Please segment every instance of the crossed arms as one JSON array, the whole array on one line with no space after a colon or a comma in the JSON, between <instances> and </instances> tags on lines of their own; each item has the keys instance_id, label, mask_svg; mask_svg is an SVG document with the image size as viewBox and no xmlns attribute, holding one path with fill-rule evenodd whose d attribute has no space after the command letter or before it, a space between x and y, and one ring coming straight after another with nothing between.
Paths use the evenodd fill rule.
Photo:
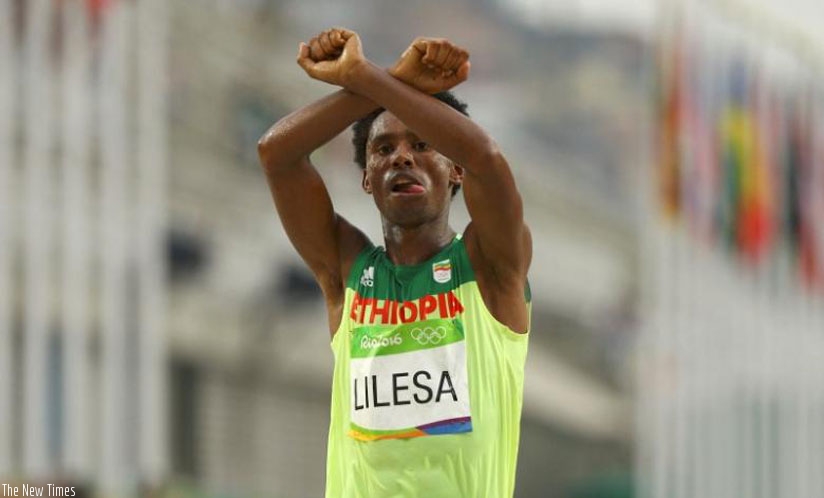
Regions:
<instances>
[{"instance_id":1,"label":"crossed arms","mask_svg":"<svg viewBox=\"0 0 824 498\"><path fill-rule=\"evenodd\" d=\"M319 174L309 160L310 153L330 140L354 122L380 107L390 111L436 150L464 168L464 194L471 221L465 232L464 240L478 278L484 300L494 316L514 330L525 331L527 326L523 290L531 257L531 238L523 219L522 202L507 162L492 139L476 123L428 94L449 89L465 80L469 72L468 54L448 41L422 38L416 39L388 72L380 68L364 57L358 34L342 29L331 29L300 45L297 62L311 77L343 88L284 117L264 134L258 145L259 154L276 207L288 237L317 279L327 302L330 330L334 333L340 320L346 277L357 254L368 242L366 236L334 211L328 192Z\"/></svg>"}]
</instances>

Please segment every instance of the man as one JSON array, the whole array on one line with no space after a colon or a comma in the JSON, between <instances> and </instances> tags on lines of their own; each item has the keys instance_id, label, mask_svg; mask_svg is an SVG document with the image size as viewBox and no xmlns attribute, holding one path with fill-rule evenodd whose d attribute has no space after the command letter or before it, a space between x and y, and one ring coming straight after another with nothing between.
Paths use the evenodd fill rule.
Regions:
<instances>
[{"instance_id":1,"label":"man","mask_svg":"<svg viewBox=\"0 0 824 498\"><path fill-rule=\"evenodd\" d=\"M390 71L381 70L364 57L358 35L345 29L329 29L300 47L297 61L310 77L344 88L281 119L259 141L259 154L277 210L287 235L316 278L325 296L335 362L327 468L327 498L433 497L500 498L513 496L529 317L526 277L531 258L531 237L523 219L522 202L508 164L492 139L459 110L461 105L441 92L465 80L469 72L468 53L445 40L417 38ZM382 220L385 248L373 246L366 236L334 211L322 179L309 161L309 154L361 118L356 154L363 166L362 187L374 200ZM448 224L451 196L462 186L471 221L460 237Z\"/></svg>"}]
</instances>

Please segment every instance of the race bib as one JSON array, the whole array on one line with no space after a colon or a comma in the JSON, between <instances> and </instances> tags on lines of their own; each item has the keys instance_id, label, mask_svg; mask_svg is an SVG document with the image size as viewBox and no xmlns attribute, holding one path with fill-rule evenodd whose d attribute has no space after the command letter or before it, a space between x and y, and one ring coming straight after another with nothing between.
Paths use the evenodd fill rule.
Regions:
<instances>
[{"instance_id":1,"label":"race bib","mask_svg":"<svg viewBox=\"0 0 824 498\"><path fill-rule=\"evenodd\" d=\"M472 431L466 361L465 336L461 322L456 319L433 319L398 326L388 325L366 325L353 330L350 365L350 437L364 441L460 433Z\"/></svg>"}]
</instances>

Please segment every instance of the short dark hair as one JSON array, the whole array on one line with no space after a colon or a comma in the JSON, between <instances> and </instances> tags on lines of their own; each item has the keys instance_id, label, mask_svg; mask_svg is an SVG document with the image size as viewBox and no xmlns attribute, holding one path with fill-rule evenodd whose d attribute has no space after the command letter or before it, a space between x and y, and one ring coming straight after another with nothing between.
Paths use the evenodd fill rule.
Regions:
<instances>
[{"instance_id":1,"label":"short dark hair","mask_svg":"<svg viewBox=\"0 0 824 498\"><path fill-rule=\"evenodd\" d=\"M366 146L373 122L386 109L380 108L354 123L352 127L353 134L352 143L354 147L354 162L362 169L366 169ZM431 95L435 98L448 105L462 114L468 117L467 104L457 98L454 94L449 91L445 91ZM453 187L452 196L454 196L460 188L460 184Z\"/></svg>"}]
</instances>

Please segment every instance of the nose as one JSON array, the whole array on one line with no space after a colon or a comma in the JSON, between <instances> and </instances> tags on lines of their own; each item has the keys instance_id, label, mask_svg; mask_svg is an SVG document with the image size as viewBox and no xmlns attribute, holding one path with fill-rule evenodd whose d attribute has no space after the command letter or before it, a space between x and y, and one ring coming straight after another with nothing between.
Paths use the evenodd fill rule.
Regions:
<instances>
[{"instance_id":1,"label":"nose","mask_svg":"<svg viewBox=\"0 0 824 498\"><path fill-rule=\"evenodd\" d=\"M392 166L396 168L409 167L413 166L413 157L410 148L404 144L397 147L392 158Z\"/></svg>"}]
</instances>

